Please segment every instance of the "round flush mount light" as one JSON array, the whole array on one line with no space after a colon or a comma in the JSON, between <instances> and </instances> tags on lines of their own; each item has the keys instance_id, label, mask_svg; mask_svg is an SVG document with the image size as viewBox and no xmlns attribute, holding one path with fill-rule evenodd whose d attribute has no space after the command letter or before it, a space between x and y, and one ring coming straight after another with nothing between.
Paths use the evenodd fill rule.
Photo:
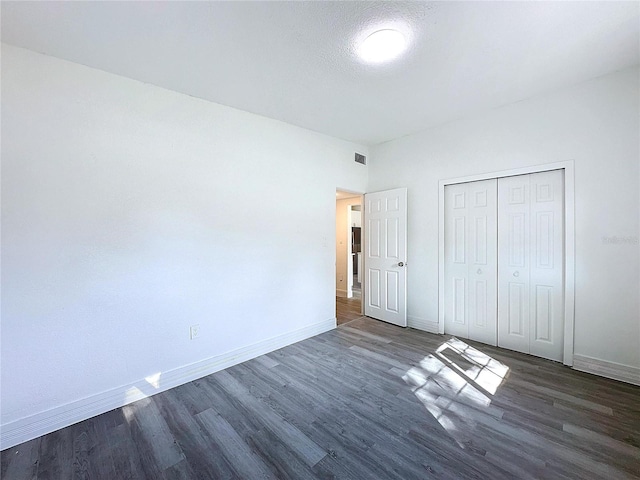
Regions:
<instances>
[{"instance_id":1,"label":"round flush mount light","mask_svg":"<svg viewBox=\"0 0 640 480\"><path fill-rule=\"evenodd\" d=\"M371 34L362 41L358 47L357 52L360 58L366 62L371 63L381 63L390 61L399 56L407 48L407 41L405 37L401 32L391 29L382 29Z\"/></svg>"}]
</instances>

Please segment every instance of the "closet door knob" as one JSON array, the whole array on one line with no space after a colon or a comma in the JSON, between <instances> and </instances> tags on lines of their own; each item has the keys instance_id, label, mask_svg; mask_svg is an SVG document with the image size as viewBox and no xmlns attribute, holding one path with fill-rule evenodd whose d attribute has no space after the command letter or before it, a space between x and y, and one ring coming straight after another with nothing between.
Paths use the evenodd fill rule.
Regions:
<instances>
[{"instance_id":1,"label":"closet door knob","mask_svg":"<svg viewBox=\"0 0 640 480\"><path fill-rule=\"evenodd\" d=\"M404 266L404 262L399 262L398 265L399 267L403 267Z\"/></svg>"},{"instance_id":2,"label":"closet door knob","mask_svg":"<svg viewBox=\"0 0 640 480\"><path fill-rule=\"evenodd\" d=\"M519 276L519 272L517 271L516 270L513 274L514 277L518 277Z\"/></svg>"},{"instance_id":3,"label":"closet door knob","mask_svg":"<svg viewBox=\"0 0 640 480\"><path fill-rule=\"evenodd\" d=\"M482 270L479 268L477 271L478 276L479 275L482 274Z\"/></svg>"}]
</instances>

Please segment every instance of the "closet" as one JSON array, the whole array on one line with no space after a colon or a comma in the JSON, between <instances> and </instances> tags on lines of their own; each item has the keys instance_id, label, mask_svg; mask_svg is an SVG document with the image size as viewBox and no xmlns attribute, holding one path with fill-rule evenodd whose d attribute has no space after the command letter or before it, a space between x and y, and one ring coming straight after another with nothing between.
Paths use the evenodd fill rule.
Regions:
<instances>
[{"instance_id":1,"label":"closet","mask_svg":"<svg viewBox=\"0 0 640 480\"><path fill-rule=\"evenodd\" d=\"M562 362L564 322L564 250L564 186L563 169L544 172L449 185L445 187L444 277L445 281L444 296L445 303L444 326L446 333Z\"/></svg>"}]
</instances>

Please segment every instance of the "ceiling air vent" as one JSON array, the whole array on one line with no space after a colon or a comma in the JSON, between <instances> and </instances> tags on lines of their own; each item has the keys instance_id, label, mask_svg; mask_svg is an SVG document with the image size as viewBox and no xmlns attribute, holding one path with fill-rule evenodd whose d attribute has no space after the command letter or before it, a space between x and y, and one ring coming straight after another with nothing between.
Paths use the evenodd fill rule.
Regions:
<instances>
[{"instance_id":1,"label":"ceiling air vent","mask_svg":"<svg viewBox=\"0 0 640 480\"><path fill-rule=\"evenodd\" d=\"M365 165L366 165L366 156L363 155L358 153L355 153L355 162L358 163Z\"/></svg>"}]
</instances>

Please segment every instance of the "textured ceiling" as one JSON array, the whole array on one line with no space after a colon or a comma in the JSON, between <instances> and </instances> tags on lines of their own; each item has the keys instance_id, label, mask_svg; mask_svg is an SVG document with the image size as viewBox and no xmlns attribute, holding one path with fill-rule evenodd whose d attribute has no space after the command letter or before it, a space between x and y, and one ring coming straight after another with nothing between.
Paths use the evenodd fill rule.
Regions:
<instances>
[{"instance_id":1,"label":"textured ceiling","mask_svg":"<svg viewBox=\"0 0 640 480\"><path fill-rule=\"evenodd\" d=\"M349 140L367 144L383 142L486 109L493 108L640 63L639 2L177 2L2 2L2 42L58 57ZM390 25L408 33L412 45L403 57L388 65L368 66L357 60L353 44L370 32Z\"/></svg>"}]
</instances>

